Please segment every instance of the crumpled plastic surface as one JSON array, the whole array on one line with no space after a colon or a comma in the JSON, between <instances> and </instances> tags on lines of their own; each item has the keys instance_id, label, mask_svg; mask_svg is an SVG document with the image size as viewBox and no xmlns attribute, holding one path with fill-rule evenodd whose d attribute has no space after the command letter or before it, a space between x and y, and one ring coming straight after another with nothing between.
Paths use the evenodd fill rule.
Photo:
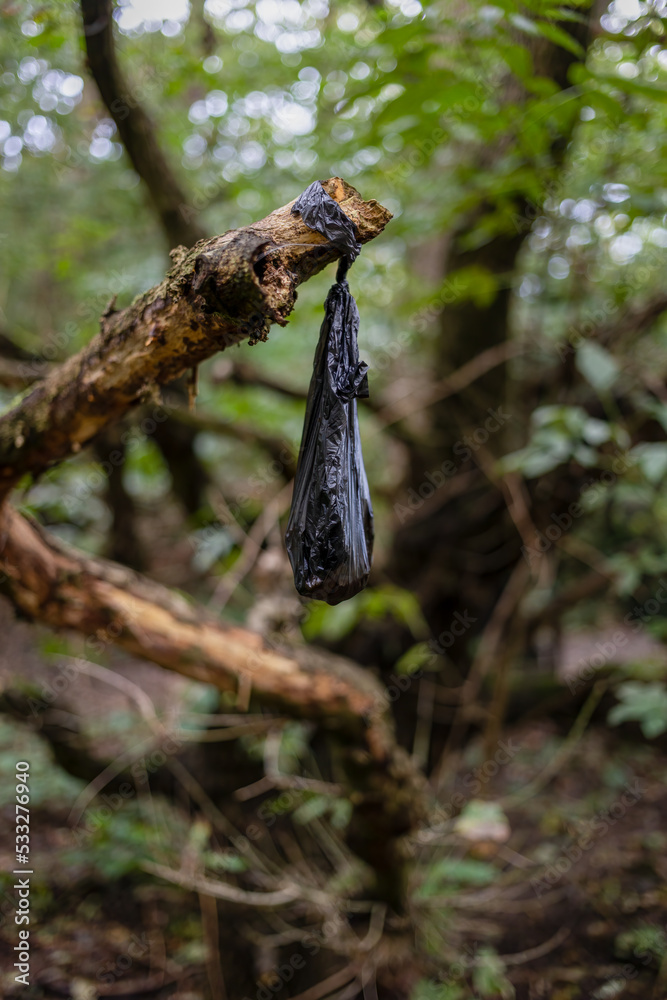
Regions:
<instances>
[{"instance_id":1,"label":"crumpled plastic surface","mask_svg":"<svg viewBox=\"0 0 667 1000\"><path fill-rule=\"evenodd\" d=\"M349 263L353 262L361 251L361 245L358 241L355 226L340 208L335 200L327 194L319 181L315 181L301 194L292 207L291 214L300 214L305 225L323 235L349 258Z\"/></svg>"},{"instance_id":2,"label":"crumpled plastic surface","mask_svg":"<svg viewBox=\"0 0 667 1000\"><path fill-rule=\"evenodd\" d=\"M360 362L357 342L359 314L345 276L349 262L347 256L341 259L336 282L330 290L325 303L325 316L321 329L308 396L305 421L286 536L286 545L293 571L296 589L302 596L319 599L333 605L350 598L364 588L370 575L373 541L373 515L369 489L362 458L357 416L356 398L368 396L367 363ZM346 240L350 246L350 232L334 215L333 209L324 203L324 215L329 232L336 232L335 240ZM360 250L352 224L316 181L321 192L352 230L351 238ZM308 195L310 207L319 198L319 194L310 195L312 184L293 207ZM319 230L318 219L311 214L306 224Z\"/></svg>"}]
</instances>

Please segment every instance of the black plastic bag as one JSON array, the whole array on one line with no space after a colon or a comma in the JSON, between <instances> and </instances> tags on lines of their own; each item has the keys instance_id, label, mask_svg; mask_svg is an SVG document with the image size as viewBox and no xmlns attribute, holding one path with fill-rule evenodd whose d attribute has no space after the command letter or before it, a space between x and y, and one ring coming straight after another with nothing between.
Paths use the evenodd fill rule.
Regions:
<instances>
[{"instance_id":1,"label":"black plastic bag","mask_svg":"<svg viewBox=\"0 0 667 1000\"><path fill-rule=\"evenodd\" d=\"M319 181L314 181L297 199L291 209L291 214L300 214L305 225L323 235L349 258L348 263L352 264L362 249L357 237L356 227L340 208L337 202L328 195Z\"/></svg>"},{"instance_id":2,"label":"black plastic bag","mask_svg":"<svg viewBox=\"0 0 667 1000\"><path fill-rule=\"evenodd\" d=\"M286 543L297 590L302 596L319 599L334 605L355 595L366 585L370 573L373 541L373 515L368 484L363 463L357 418L356 397L368 397L368 366L359 360L358 345L359 313L345 277L350 262L360 250L352 224L317 181L296 201L293 211L300 211L308 227L320 229L318 219L325 218L320 231L346 252L339 265L336 282L330 290L325 305L325 316L321 329L308 396L305 421L286 536Z\"/></svg>"}]
</instances>

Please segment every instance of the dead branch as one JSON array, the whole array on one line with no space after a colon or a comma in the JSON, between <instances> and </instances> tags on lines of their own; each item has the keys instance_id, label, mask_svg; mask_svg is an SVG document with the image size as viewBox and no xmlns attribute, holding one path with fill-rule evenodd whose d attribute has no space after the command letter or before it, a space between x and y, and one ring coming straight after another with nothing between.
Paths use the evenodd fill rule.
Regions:
<instances>
[{"instance_id":1,"label":"dead branch","mask_svg":"<svg viewBox=\"0 0 667 1000\"><path fill-rule=\"evenodd\" d=\"M37 383L0 421L0 496L5 494L26 473L37 473L77 451L103 429L140 402L154 396L156 386L164 385L215 353L248 338L254 341L266 339L272 322L285 325L295 300L297 287L340 255L321 235L307 228L298 216L290 215L291 202L253 225L198 243L192 250L174 250L175 265L162 282L119 311L107 310L101 321L101 331L88 346ZM391 215L375 201L363 201L356 191L337 177L324 182L325 188L357 226L363 243L380 234Z\"/></svg>"},{"instance_id":2,"label":"dead branch","mask_svg":"<svg viewBox=\"0 0 667 1000\"><path fill-rule=\"evenodd\" d=\"M114 122L134 168L145 184L170 248L182 244L191 246L206 235L196 221L196 214L184 192L158 142L155 126L139 101L128 85L117 59L113 35L112 0L81 0L81 6L88 66L105 105Z\"/></svg>"},{"instance_id":3,"label":"dead branch","mask_svg":"<svg viewBox=\"0 0 667 1000\"><path fill-rule=\"evenodd\" d=\"M331 728L349 732L365 743L375 759L384 759L391 746L391 734L384 716L382 689L369 673L341 658L310 649L294 650L269 647L261 636L239 627L227 625L165 588L122 566L76 553L46 533L43 529L6 505L0 515L0 568L6 577L0 588L26 616L57 629L75 629L94 640L113 641L133 654L222 690L234 690L247 682L260 700L285 707L290 714L319 719Z\"/></svg>"}]
</instances>

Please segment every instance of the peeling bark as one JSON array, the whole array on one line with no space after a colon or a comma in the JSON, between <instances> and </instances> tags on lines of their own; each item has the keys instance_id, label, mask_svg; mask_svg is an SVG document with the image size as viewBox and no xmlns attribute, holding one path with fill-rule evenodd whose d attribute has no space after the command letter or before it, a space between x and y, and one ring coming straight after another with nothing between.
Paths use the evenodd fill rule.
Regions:
<instances>
[{"instance_id":1,"label":"peeling bark","mask_svg":"<svg viewBox=\"0 0 667 1000\"><path fill-rule=\"evenodd\" d=\"M296 287L340 256L321 235L307 228L298 216L290 215L291 202L254 225L197 243L190 251L180 247L171 253L176 262L163 281L118 312L111 305L101 319L101 331L88 346L33 386L15 407L0 419L0 498L27 473L37 473L77 451L103 429L140 402L154 397L156 387L166 384L215 353L248 338L252 342L266 339L272 322L285 326L296 297ZM357 226L363 243L378 235L392 216L376 201L364 201L356 191L337 177L324 182L325 188Z\"/></svg>"},{"instance_id":2,"label":"peeling bark","mask_svg":"<svg viewBox=\"0 0 667 1000\"><path fill-rule=\"evenodd\" d=\"M375 873L375 894L400 912L404 902L407 858L402 838L428 817L427 783L411 757L396 744L385 691L372 674L346 659L308 647L280 648L268 644L258 633L218 621L204 610L158 584L118 564L84 556L48 535L43 529L5 504L0 510L0 589L26 617L59 629L72 629L84 634L92 650L110 642L163 667L225 691L251 692L261 703L318 722L336 742L340 764L346 774L354 811L350 832L350 845Z\"/></svg>"},{"instance_id":3,"label":"peeling bark","mask_svg":"<svg viewBox=\"0 0 667 1000\"><path fill-rule=\"evenodd\" d=\"M26 616L57 629L72 629L87 635L93 649L109 641L161 666L222 690L249 689L264 703L283 707L292 714L320 720L332 729L354 735L376 761L386 757L392 745L391 730L385 715L386 702L383 691L372 675L344 659L309 648L278 648L269 646L259 634L221 622L181 596L121 565L84 556L48 535L41 527L5 505L0 516L0 569L4 578L0 588Z\"/></svg>"},{"instance_id":4,"label":"peeling bark","mask_svg":"<svg viewBox=\"0 0 667 1000\"><path fill-rule=\"evenodd\" d=\"M396 744L385 691L372 674L350 661L309 647L277 648L249 630L225 624L182 597L122 566L76 553L6 504L0 506L0 589L25 616L58 629L76 629L95 648L111 642L161 666L223 690L238 690L293 716L314 719L334 737L355 810L350 835L358 854L375 870L377 895L400 910L404 897L406 858L401 847L403 836L425 818L428 811L425 781L412 759ZM299 285L340 255L324 238L289 213L292 202L252 226L172 252L176 263L163 281L120 312L110 306L101 319L101 330L89 346L32 386L14 408L0 419L0 501L25 473L37 473L73 453L161 387L212 354L244 339L265 340L272 321L285 325ZM322 183L356 225L362 243L379 234L392 216L375 201L366 202L344 181L334 178Z\"/></svg>"}]
</instances>

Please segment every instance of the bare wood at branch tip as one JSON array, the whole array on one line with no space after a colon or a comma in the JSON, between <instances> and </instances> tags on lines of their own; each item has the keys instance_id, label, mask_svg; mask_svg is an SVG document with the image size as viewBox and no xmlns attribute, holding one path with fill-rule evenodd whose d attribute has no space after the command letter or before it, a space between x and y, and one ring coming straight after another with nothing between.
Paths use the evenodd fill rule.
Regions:
<instances>
[{"instance_id":1,"label":"bare wood at branch tip","mask_svg":"<svg viewBox=\"0 0 667 1000\"><path fill-rule=\"evenodd\" d=\"M290 214L291 202L255 224L196 244L190 251L180 247L171 254L176 262L163 281L118 312L111 308L102 316L100 333L83 350L53 370L0 419L0 498L27 473L37 473L77 451L98 433L144 400L155 398L155 387L169 383L213 354L245 339L266 340L272 322L285 326L295 301L297 286L341 256L322 235L305 227L300 217ZM356 225L363 243L378 236L392 216L375 201L364 201L356 190L337 177L322 184Z\"/></svg>"}]
</instances>

